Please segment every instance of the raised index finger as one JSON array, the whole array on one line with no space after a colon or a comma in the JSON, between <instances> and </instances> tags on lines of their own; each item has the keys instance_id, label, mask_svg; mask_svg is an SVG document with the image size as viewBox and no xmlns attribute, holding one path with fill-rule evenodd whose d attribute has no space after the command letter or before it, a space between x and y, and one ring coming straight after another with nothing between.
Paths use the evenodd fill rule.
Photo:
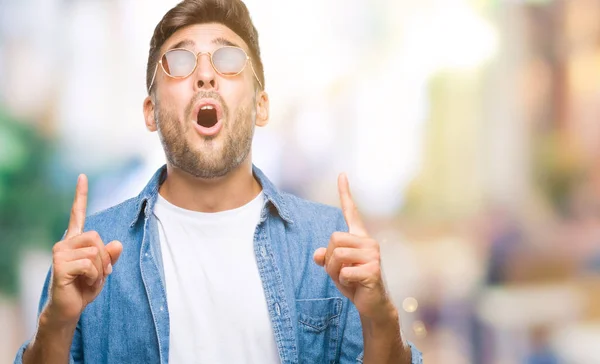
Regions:
<instances>
[{"instance_id":1,"label":"raised index finger","mask_svg":"<svg viewBox=\"0 0 600 364\"><path fill-rule=\"evenodd\" d=\"M367 232L356 206L352 198L347 177L343 172L338 178L338 189L340 197L341 206L345 220L349 228L349 233L359 236L367 236Z\"/></svg>"},{"instance_id":2,"label":"raised index finger","mask_svg":"<svg viewBox=\"0 0 600 364\"><path fill-rule=\"evenodd\" d=\"M78 176L75 195L70 217L69 224L65 238L66 239L81 234L84 228L87 204L88 190L88 181L85 173Z\"/></svg>"}]
</instances>

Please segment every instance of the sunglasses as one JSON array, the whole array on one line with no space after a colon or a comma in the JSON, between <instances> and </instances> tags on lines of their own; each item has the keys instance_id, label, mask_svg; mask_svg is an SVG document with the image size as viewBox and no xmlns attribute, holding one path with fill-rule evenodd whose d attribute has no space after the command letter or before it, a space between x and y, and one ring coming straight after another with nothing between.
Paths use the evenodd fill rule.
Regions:
<instances>
[{"instance_id":1,"label":"sunglasses","mask_svg":"<svg viewBox=\"0 0 600 364\"><path fill-rule=\"evenodd\" d=\"M212 52L203 52L195 53L187 49L181 48L172 49L165 52L157 64L148 90L150 91L153 85L157 72L159 64L167 76L177 79L184 79L191 75L196 69L198 64L198 60L201 55L206 54L210 57L211 64L214 70L219 74L226 77L231 77L239 75L245 68L249 62L253 73L261 88L262 84L259 79L254 69L250 58L243 49L233 46L224 46Z\"/></svg>"}]
</instances>

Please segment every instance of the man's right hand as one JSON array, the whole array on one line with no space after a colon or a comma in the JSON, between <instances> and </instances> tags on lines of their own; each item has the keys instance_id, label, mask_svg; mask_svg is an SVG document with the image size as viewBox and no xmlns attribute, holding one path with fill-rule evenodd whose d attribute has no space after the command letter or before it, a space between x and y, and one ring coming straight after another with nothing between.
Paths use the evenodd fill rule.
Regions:
<instances>
[{"instance_id":1,"label":"man's right hand","mask_svg":"<svg viewBox=\"0 0 600 364\"><path fill-rule=\"evenodd\" d=\"M86 212L88 189L87 179L85 175L79 175L68 228L63 240L54 245L48 300L40 315L36 333L25 350L22 359L22 364L63 364L69 362L69 354L77 324L82 313L86 306L95 299L102 289L106 278L112 271L112 267L118 259L123 249L122 244L117 241L113 241L105 246L98 233L93 231L83 233Z\"/></svg>"},{"instance_id":2,"label":"man's right hand","mask_svg":"<svg viewBox=\"0 0 600 364\"><path fill-rule=\"evenodd\" d=\"M63 240L55 244L52 251L53 260L48 303L43 312L44 318L52 323L52 326L73 325L77 323L85 307L96 298L102 289L106 278L111 272L123 249L122 244L118 241L113 241L105 246L98 233L94 231L83 232L86 212L88 189L88 184L86 176L82 174L77 181L76 191L67 232Z\"/></svg>"}]
</instances>

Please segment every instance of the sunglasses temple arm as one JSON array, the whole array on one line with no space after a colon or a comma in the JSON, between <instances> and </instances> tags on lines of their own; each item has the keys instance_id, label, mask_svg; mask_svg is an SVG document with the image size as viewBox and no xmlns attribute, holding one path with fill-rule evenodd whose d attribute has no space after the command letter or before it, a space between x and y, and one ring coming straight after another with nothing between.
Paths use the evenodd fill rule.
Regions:
<instances>
[{"instance_id":1,"label":"sunglasses temple arm","mask_svg":"<svg viewBox=\"0 0 600 364\"><path fill-rule=\"evenodd\" d=\"M258 82L262 90L263 87L262 84L259 79L254 69L253 64L251 60L249 60L250 66L254 75Z\"/></svg>"},{"instance_id":2,"label":"sunglasses temple arm","mask_svg":"<svg viewBox=\"0 0 600 364\"><path fill-rule=\"evenodd\" d=\"M155 79L157 73L158 67L158 63L157 63L151 80L150 85L148 89L149 94L150 92L151 88L152 90L153 83Z\"/></svg>"}]
</instances>

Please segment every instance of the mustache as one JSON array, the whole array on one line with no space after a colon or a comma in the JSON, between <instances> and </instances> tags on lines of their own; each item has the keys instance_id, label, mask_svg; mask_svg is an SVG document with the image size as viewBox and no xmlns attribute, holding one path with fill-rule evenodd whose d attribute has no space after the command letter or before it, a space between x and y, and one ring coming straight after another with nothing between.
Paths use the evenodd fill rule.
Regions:
<instances>
[{"instance_id":1,"label":"mustache","mask_svg":"<svg viewBox=\"0 0 600 364\"><path fill-rule=\"evenodd\" d=\"M198 101L205 98L215 99L222 107L223 114L225 117L228 113L228 108L225 102L219 93L213 90L208 91L200 91L195 94L190 101L185 111L185 115L190 115Z\"/></svg>"}]
</instances>

